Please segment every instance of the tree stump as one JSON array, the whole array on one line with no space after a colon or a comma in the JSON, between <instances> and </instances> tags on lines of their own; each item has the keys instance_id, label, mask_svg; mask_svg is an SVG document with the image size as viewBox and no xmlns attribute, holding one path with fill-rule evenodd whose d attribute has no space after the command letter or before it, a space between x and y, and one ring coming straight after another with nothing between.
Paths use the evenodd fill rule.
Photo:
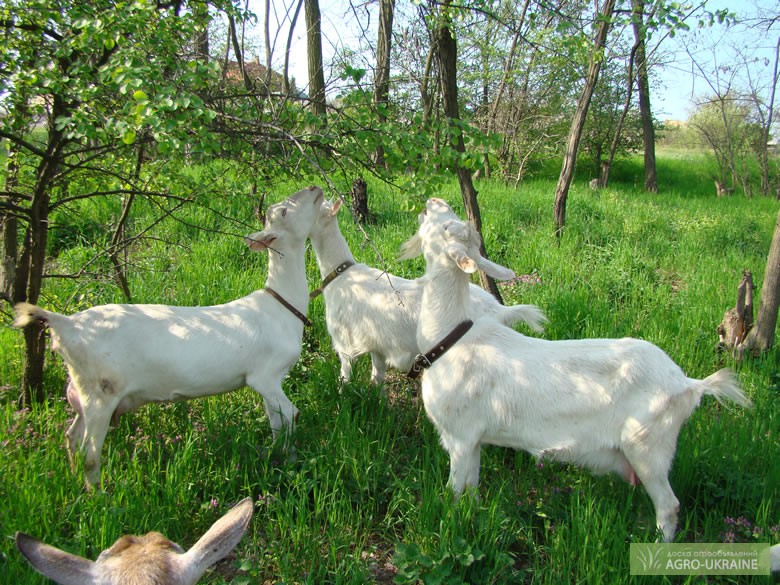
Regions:
<instances>
[{"instance_id":1,"label":"tree stump","mask_svg":"<svg viewBox=\"0 0 780 585\"><path fill-rule=\"evenodd\" d=\"M367 191L367 186L366 181L361 177L354 179L351 193L352 201L352 207L353 213L357 221L362 224L370 223L371 221L370 213L368 208Z\"/></svg>"},{"instance_id":2,"label":"tree stump","mask_svg":"<svg viewBox=\"0 0 780 585\"><path fill-rule=\"evenodd\" d=\"M734 352L744 341L753 324L753 288L752 273L744 270L741 282L738 287L736 306L725 313L722 321L717 328L719 339L718 349Z\"/></svg>"},{"instance_id":3,"label":"tree stump","mask_svg":"<svg viewBox=\"0 0 780 585\"><path fill-rule=\"evenodd\" d=\"M729 195L733 194L735 188L731 187L726 187L726 184L724 182L720 182L716 177L715 182L717 196L718 198Z\"/></svg>"}]
</instances>

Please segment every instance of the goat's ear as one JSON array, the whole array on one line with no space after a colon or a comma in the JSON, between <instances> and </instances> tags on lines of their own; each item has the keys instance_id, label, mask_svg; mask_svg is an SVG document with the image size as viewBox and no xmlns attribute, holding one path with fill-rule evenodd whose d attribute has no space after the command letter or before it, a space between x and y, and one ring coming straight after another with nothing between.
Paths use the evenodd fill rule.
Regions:
<instances>
[{"instance_id":1,"label":"goat's ear","mask_svg":"<svg viewBox=\"0 0 780 585\"><path fill-rule=\"evenodd\" d=\"M470 274L476 272L478 268L477 264L468 254L465 247L459 244L448 245L445 252L455 261L457 266L465 273Z\"/></svg>"},{"instance_id":2,"label":"goat's ear","mask_svg":"<svg viewBox=\"0 0 780 585\"><path fill-rule=\"evenodd\" d=\"M16 546L33 567L40 573L62 585L93 585L97 583L93 574L94 562L79 556L68 553L57 548L46 544L24 533L16 532Z\"/></svg>"},{"instance_id":3,"label":"goat's ear","mask_svg":"<svg viewBox=\"0 0 780 585\"><path fill-rule=\"evenodd\" d=\"M510 269L493 262L478 254L476 258L476 263L479 269L486 273L489 276L498 280L510 280L516 277L516 274ZM472 246L478 246L482 240L476 227L473 222L468 222L468 228L470 241Z\"/></svg>"},{"instance_id":4,"label":"goat's ear","mask_svg":"<svg viewBox=\"0 0 780 585\"><path fill-rule=\"evenodd\" d=\"M510 280L516 277L515 272L510 269L495 263L481 256L477 259L477 266L489 276L498 280Z\"/></svg>"},{"instance_id":5,"label":"goat's ear","mask_svg":"<svg viewBox=\"0 0 780 585\"><path fill-rule=\"evenodd\" d=\"M418 233L401 245L399 260L406 260L414 258L418 256L422 253L422 241Z\"/></svg>"},{"instance_id":6,"label":"goat's ear","mask_svg":"<svg viewBox=\"0 0 780 585\"><path fill-rule=\"evenodd\" d=\"M336 216L340 209L342 205L342 201L340 198L336 198L336 200L332 203L331 208L329 213L329 217L332 218Z\"/></svg>"},{"instance_id":7,"label":"goat's ear","mask_svg":"<svg viewBox=\"0 0 780 585\"><path fill-rule=\"evenodd\" d=\"M245 244L253 251L262 251L268 248L276 239L276 235L272 233L268 233L264 231L259 231L244 237Z\"/></svg>"},{"instance_id":8,"label":"goat's ear","mask_svg":"<svg viewBox=\"0 0 780 585\"><path fill-rule=\"evenodd\" d=\"M240 541L247 529L252 518L254 506L252 499L248 497L240 502L213 524L205 534L180 558L193 583L212 565L226 556Z\"/></svg>"}]
</instances>

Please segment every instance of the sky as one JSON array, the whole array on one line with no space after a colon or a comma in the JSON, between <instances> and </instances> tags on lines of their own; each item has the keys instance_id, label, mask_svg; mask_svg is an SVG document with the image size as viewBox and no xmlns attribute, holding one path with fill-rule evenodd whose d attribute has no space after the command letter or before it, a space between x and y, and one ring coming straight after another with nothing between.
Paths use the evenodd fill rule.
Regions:
<instances>
[{"instance_id":1,"label":"sky","mask_svg":"<svg viewBox=\"0 0 780 585\"><path fill-rule=\"evenodd\" d=\"M776 22L771 31L742 26L728 27L717 25L711 29L697 30L696 21L690 21L691 31L665 40L662 45L665 54L662 59L669 62L656 68L659 84L650 95L654 115L661 120L686 120L695 106L696 98L712 95L713 91L697 70L694 60L713 78L714 63L723 71L722 80L735 75L735 82L743 87L750 86L744 76L748 72L735 47L743 54L753 58L768 59L768 64L764 61L756 61L749 67L754 79L771 80L776 45L780 36L780 23ZM725 8L737 14L738 18L749 16L759 10L765 13L774 13L775 17L780 16L780 3L776 0L709 0L706 7L712 11Z\"/></svg>"},{"instance_id":2,"label":"sky","mask_svg":"<svg viewBox=\"0 0 780 585\"><path fill-rule=\"evenodd\" d=\"M661 63L654 66L652 73L658 80L651 93L651 104L655 117L661 120L686 120L694 108L696 99L713 93L693 63L693 59L713 78L714 63L721 67L737 64L740 60L735 58L734 46L739 47L742 53L769 59L773 64L775 47L780 33L780 22L769 33L741 26L731 27L717 25L710 29L698 30L696 18L688 23L692 30L664 40L657 58ZM323 50L326 62L335 52L335 47L356 47L361 33L346 0L320 0L323 37ZM780 3L776 0L707 0L707 10L728 9L741 17L754 14L758 10L780 16ZM295 32L291 61L291 75L296 77L298 87L306 85L307 71L304 13L301 9ZM758 63L751 64L751 74L756 78L771 79L771 68ZM264 0L250 0L250 6L262 21ZM274 55L282 55L286 38L278 38ZM291 2L280 0L272 3L272 10ZM270 20L282 19L285 14L278 13ZM742 75L747 72L743 66L738 74L734 69L734 75ZM375 28L376 9L370 26ZM281 69L281 64L274 63L275 68ZM370 38L375 38L375 32L371 32ZM745 86L747 81L738 82Z\"/></svg>"}]
</instances>

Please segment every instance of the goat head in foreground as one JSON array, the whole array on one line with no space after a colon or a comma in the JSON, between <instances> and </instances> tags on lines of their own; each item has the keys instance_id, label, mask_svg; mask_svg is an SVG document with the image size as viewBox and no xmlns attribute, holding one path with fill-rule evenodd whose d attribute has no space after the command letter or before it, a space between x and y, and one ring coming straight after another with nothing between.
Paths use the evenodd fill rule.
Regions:
<instances>
[{"instance_id":1,"label":"goat head in foreground","mask_svg":"<svg viewBox=\"0 0 780 585\"><path fill-rule=\"evenodd\" d=\"M633 485L643 484L654 505L657 525L666 541L674 539L679 503L668 481L680 429L705 394L745 406L752 404L739 388L735 376L725 368L701 380L687 377L678 365L656 345L635 338L550 341L526 336L505 327L498 327L494 319L482 316L423 373L422 392L424 406L450 456L449 484L456 496L479 483L481 444L490 444L524 450L537 457L578 464L599 473L615 472ZM467 306L469 275L479 268L498 279L512 279L512 271L482 257L479 250L480 238L474 227L460 220L443 200L430 199L421 217L418 233L402 247L404 258L423 253L426 261L426 281L417 333L419 351L426 352L468 320Z\"/></svg>"},{"instance_id":2,"label":"goat head in foreground","mask_svg":"<svg viewBox=\"0 0 780 585\"><path fill-rule=\"evenodd\" d=\"M20 532L16 533L16 543L18 548L32 566L40 573L62 585L194 585L209 567L226 556L240 541L247 529L253 514L253 503L251 498L245 498L212 525L206 532L187 552L158 532L151 532L141 537L126 535L117 540L113 546L100 554L97 560L93 561L61 550Z\"/></svg>"}]
</instances>

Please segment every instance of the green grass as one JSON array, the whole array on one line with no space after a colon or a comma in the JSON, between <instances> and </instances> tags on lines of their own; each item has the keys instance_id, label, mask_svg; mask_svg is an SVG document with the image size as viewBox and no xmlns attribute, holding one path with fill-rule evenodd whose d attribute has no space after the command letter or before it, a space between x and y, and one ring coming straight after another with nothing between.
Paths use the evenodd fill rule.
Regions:
<instances>
[{"instance_id":1,"label":"green grass","mask_svg":"<svg viewBox=\"0 0 780 585\"><path fill-rule=\"evenodd\" d=\"M325 329L322 299L309 307L315 324L305 333L303 355L284 384L286 392L301 411L296 462L285 462L274 450L261 399L248 389L187 403L148 406L124 417L109 434L103 451L104 492L84 493L81 475L72 475L63 450L63 436L71 415L64 398L65 371L53 355L46 372L50 401L20 412L16 407L23 351L21 334L6 325L0 329L0 475L0 582L24 585L46 582L28 567L13 546L14 531L26 531L64 549L93 558L122 534L158 530L186 547L235 502L250 495L258 502L251 528L232 556L207 575L202 582L348 584L379 582L424 583L623 583L629 581L629 543L655 540L653 508L645 492L611 476L597 477L577 468L537 462L523 452L484 447L479 501L466 498L454 505L445 488L449 462L422 407L418 386L394 374L381 392L368 386L369 360L360 360L353 383L338 387L338 364ZM730 537L743 542L778 542L780 461L777 353L738 365L715 351L717 323L734 303L742 269L751 269L759 289L779 204L766 199L715 198L695 164L662 158L658 174L676 180L654 196L636 190L637 165L630 160L613 173L613 186L596 194L588 190L584 179L576 182L569 196L566 232L559 243L552 236L552 180L531 180L515 190L493 183L478 184L490 257L528 276L528 283L501 287L506 301L539 304L551 320L544 336L551 339L629 335L642 337L659 345L693 377L702 377L725 365L733 366L756 408L747 412L706 399L683 428L670 480L681 503L680 541L716 542ZM207 305L240 296L263 284L267 261L247 250L237 236L201 233L182 223L167 223L135 253L131 285L136 301ZM399 244L415 231L416 215L402 193L370 183L370 203L378 222L366 228L371 247L343 212L341 226L359 260L379 266L379 253L389 271L411 277L422 274L422 261L400 263L395 257ZM114 286L98 281L48 281L43 303L69 311L122 298ZM257 225L250 206L227 199L209 203L237 221L227 223L200 209L184 214L190 223L241 236ZM90 254L85 238L74 238L56 248L63 271ZM89 228L107 212L101 206L78 222ZM460 195L454 183L442 197L459 207ZM710 583L747 583L739 577L712 577ZM309 255L310 287L320 279ZM298 187L282 185L272 202ZM695 583L699 579L674 578L671 583Z\"/></svg>"}]
</instances>

